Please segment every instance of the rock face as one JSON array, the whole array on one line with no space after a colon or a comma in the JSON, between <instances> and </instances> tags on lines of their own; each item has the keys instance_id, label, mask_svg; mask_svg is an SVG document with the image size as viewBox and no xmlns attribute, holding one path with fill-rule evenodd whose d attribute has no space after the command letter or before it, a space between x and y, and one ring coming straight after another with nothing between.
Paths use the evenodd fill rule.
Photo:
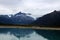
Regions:
<instances>
[{"instance_id":1,"label":"rock face","mask_svg":"<svg viewBox=\"0 0 60 40\"><path fill-rule=\"evenodd\" d=\"M11 17L10 17L7 15L0 15L0 24L15 24L22 25L31 24L34 20L35 19L31 17L24 13L18 12L20 13L14 14L16 15L11 15Z\"/></svg>"},{"instance_id":2,"label":"rock face","mask_svg":"<svg viewBox=\"0 0 60 40\"><path fill-rule=\"evenodd\" d=\"M60 11L56 11L56 10L52 12L43 16L39 18L33 23L34 25L43 26L60 26Z\"/></svg>"}]
</instances>

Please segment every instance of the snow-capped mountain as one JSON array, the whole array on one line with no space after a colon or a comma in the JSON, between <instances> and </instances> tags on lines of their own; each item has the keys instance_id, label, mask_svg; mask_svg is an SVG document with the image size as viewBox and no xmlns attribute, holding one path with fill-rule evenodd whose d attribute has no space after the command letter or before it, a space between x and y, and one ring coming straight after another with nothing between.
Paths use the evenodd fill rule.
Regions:
<instances>
[{"instance_id":1,"label":"snow-capped mountain","mask_svg":"<svg viewBox=\"0 0 60 40\"><path fill-rule=\"evenodd\" d=\"M34 18L30 16L27 15L27 14L20 12L14 15L0 15L0 24L13 24L24 25L31 24L34 20Z\"/></svg>"}]
</instances>

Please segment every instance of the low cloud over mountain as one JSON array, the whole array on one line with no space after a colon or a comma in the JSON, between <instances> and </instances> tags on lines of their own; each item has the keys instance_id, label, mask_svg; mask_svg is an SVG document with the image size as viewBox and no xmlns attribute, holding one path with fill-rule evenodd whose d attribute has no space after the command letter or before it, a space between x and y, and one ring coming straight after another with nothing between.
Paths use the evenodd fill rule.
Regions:
<instances>
[{"instance_id":1,"label":"low cloud over mountain","mask_svg":"<svg viewBox=\"0 0 60 40\"><path fill-rule=\"evenodd\" d=\"M7 16L9 15L0 15L0 24L17 24L22 25L31 24L34 20L35 19L31 17L24 13L18 12L20 13L16 13L18 14Z\"/></svg>"}]
</instances>

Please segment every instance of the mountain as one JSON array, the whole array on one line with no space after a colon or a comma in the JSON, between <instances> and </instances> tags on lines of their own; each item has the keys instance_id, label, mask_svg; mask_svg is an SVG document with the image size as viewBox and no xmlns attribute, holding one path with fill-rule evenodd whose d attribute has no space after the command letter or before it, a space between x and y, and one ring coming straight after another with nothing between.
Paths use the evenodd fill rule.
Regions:
<instances>
[{"instance_id":1,"label":"mountain","mask_svg":"<svg viewBox=\"0 0 60 40\"><path fill-rule=\"evenodd\" d=\"M60 11L56 11L56 10L52 12L45 15L41 17L37 18L37 20L33 22L34 25L41 26L60 26Z\"/></svg>"},{"instance_id":2,"label":"mountain","mask_svg":"<svg viewBox=\"0 0 60 40\"><path fill-rule=\"evenodd\" d=\"M10 17L7 15L0 15L0 24L13 24L24 25L31 24L34 20L35 19L29 16L25 13L20 12L14 15L11 15Z\"/></svg>"},{"instance_id":3,"label":"mountain","mask_svg":"<svg viewBox=\"0 0 60 40\"><path fill-rule=\"evenodd\" d=\"M9 16L7 15L0 15L0 24L11 24L12 23Z\"/></svg>"}]
</instances>

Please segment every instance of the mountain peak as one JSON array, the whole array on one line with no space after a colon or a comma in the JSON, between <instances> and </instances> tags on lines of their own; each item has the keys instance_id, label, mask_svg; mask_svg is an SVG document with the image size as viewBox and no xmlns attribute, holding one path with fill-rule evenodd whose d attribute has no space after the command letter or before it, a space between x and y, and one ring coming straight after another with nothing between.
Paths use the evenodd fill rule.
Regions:
<instances>
[{"instance_id":1,"label":"mountain peak","mask_svg":"<svg viewBox=\"0 0 60 40\"><path fill-rule=\"evenodd\" d=\"M26 15L26 13L18 12L20 13L15 14L15 16L18 15Z\"/></svg>"},{"instance_id":2,"label":"mountain peak","mask_svg":"<svg viewBox=\"0 0 60 40\"><path fill-rule=\"evenodd\" d=\"M20 13L18 13L14 15L10 15L10 17L7 15L0 15L0 24L13 24L22 25L26 25L31 24L34 20L34 18L30 16L27 16L26 13L18 12ZM7 16L8 16L8 17L7 18Z\"/></svg>"},{"instance_id":3,"label":"mountain peak","mask_svg":"<svg viewBox=\"0 0 60 40\"><path fill-rule=\"evenodd\" d=\"M39 26L60 26L60 11L55 11L57 10L54 11L43 16L38 18L34 23L35 24Z\"/></svg>"}]
</instances>

